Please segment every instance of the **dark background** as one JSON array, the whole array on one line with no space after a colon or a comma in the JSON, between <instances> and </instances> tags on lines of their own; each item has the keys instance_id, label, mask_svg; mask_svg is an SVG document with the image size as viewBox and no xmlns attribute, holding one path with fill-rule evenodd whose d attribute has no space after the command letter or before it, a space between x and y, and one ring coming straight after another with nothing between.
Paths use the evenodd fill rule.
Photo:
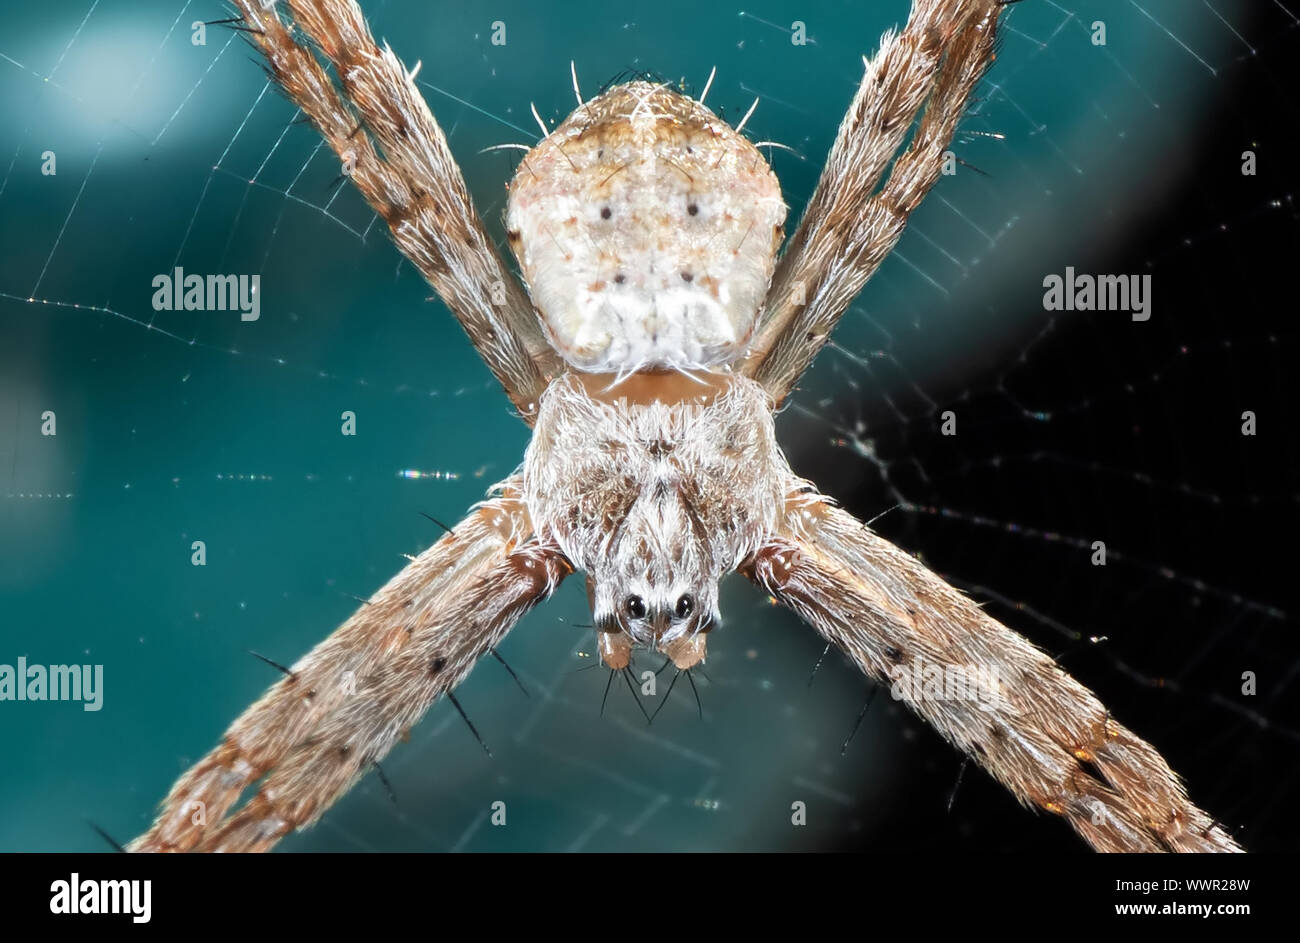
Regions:
<instances>
[{"instance_id":1,"label":"dark background","mask_svg":"<svg viewBox=\"0 0 1300 943\"><path fill-rule=\"evenodd\" d=\"M939 410L954 409L962 423L957 441L939 436L937 419L901 422L872 395L836 397L834 411L873 430L880 454L912 457L891 478L922 511L887 514L875 527L907 547L922 547L930 564L989 601L989 611L1025 632L1095 690L1117 717L1143 717L1143 731L1188 781L1193 798L1220 818L1249 850L1294 851L1299 830L1290 811L1300 772L1300 702L1294 608L1297 448L1294 275L1297 263L1296 164L1284 156L1294 137L1300 34L1280 10L1257 3L1252 31L1263 47L1221 69L1219 92L1204 103L1193 134L1164 136L1164 150L1130 169L1141 176L1181 163L1176 185L1144 202L1135 218L1043 271L1152 273L1155 315L1143 325L1109 313L1067 315L1036 339L1025 363L1014 346L984 358L974 390L936 380L928 390ZM949 815L909 815L847 848L934 848L1074 849L1073 837L1025 816L989 777L968 769ZM935 775L918 780L903 802L916 809L941 809L951 796L961 761L926 731L908 743L917 763ZM831 482L822 481L864 517L891 503L884 481L849 477ZM835 444L822 440L801 456L811 467L834 467ZM1124 553L1103 569L1087 565L1092 539ZM1236 172L1245 148L1263 155L1256 178ZM1253 439L1240 435L1241 411L1254 409L1262 426ZM979 509L960 522L938 518L933 508ZM1258 695L1241 696L1241 672L1257 672ZM1052 413L1049 422L1026 417L1022 405Z\"/></svg>"}]
</instances>

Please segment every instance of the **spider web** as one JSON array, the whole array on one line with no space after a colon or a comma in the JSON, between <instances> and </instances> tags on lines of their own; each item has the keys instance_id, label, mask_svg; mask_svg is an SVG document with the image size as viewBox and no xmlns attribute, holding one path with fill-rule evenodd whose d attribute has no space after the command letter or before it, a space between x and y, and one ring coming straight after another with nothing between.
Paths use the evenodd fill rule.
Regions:
<instances>
[{"instance_id":1,"label":"spider web","mask_svg":"<svg viewBox=\"0 0 1300 943\"><path fill-rule=\"evenodd\" d=\"M1 786L0 849L93 849L86 817L122 838L139 833L166 787L272 679L246 648L291 663L438 533L418 512L450 521L518 462L527 436L456 326L339 173L338 163L259 71L239 37L215 25L194 45L192 23L229 15L215 3L77 0L0 13L0 324L0 494L1 663L103 663L105 708L5 703L0 718L14 773ZM1188 778L1193 797L1256 849L1289 847L1296 829L1283 813L1299 772L1293 617L1274 537L1294 521L1297 488L1289 325L1269 297L1295 253L1294 177L1276 131L1296 110L1285 92L1299 21L1283 2L1023 2L1008 12L999 57L953 148L964 163L936 188L777 423L794 467L1055 655ZM487 659L458 694L494 754L490 761L445 701L383 765L392 793L370 776L312 830L283 843L296 850L1078 849L1066 827L1031 816L886 695L878 696L853 732L871 686L741 580L729 581L697 704L688 680L659 674L648 727L627 689L596 666L585 596L575 578L500 648L530 695ZM528 97L550 127L574 106L565 63L573 59L585 94L625 70L650 70L696 94L716 64L709 104L734 122L760 97L746 133L793 148L769 150L794 215L801 209L879 33L907 16L903 0L866 12L843 4L801 3L808 43L795 45L794 14L774 3L712 9L658 2L561 15L534 4L500 3L507 44L494 47L490 17L429 16L423 3L368 4L373 29L409 64L423 57L420 84L456 152L481 212L497 234L516 154L483 148L538 139ZM1153 276L1153 318L1140 323L1119 312L1045 312L1042 277L1065 269ZM188 272L259 274L263 313L153 311L151 278L180 266ZM1259 176L1239 174L1244 149L1259 152ZM1239 434L1246 409L1261 417L1258 437ZM360 434L340 436L341 411L355 411ZM191 541L205 541L207 566L190 566ZM791 826L793 801L808 804L808 825ZM57 436L39 434L45 410L57 414ZM1258 694L1241 695L1244 671L1258 673ZM490 824L493 801L506 802L507 825ZM1106 566L1092 565L1093 541L1106 542ZM1107 45L1091 44L1095 20L1106 22Z\"/></svg>"}]
</instances>

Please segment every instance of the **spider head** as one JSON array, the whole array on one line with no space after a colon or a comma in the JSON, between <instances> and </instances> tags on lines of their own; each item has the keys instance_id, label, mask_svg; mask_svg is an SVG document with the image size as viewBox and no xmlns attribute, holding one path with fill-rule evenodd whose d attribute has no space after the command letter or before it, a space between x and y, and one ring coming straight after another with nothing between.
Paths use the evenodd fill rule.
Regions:
<instances>
[{"instance_id":1,"label":"spider head","mask_svg":"<svg viewBox=\"0 0 1300 943\"><path fill-rule=\"evenodd\" d=\"M640 81L616 86L583 104L524 157L510 187L507 226L509 240L552 345L576 370L625 373L641 369L702 369L736 360L744 353L769 286L786 214L777 179L755 145L699 102L663 84Z\"/></svg>"},{"instance_id":2,"label":"spider head","mask_svg":"<svg viewBox=\"0 0 1300 943\"><path fill-rule=\"evenodd\" d=\"M627 666L634 647L664 652L679 669L687 669L704 660L706 653L706 634L719 620L717 613L717 580L707 578L693 582L637 566L632 572L616 570L589 578L588 589L596 624L598 645L602 659L609 667L619 670Z\"/></svg>"}]
</instances>

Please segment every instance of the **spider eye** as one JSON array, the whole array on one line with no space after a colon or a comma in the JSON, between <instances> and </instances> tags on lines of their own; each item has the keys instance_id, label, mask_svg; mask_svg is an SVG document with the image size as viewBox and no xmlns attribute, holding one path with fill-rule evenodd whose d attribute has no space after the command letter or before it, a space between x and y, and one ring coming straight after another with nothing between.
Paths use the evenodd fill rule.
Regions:
<instances>
[{"instance_id":1,"label":"spider eye","mask_svg":"<svg viewBox=\"0 0 1300 943\"><path fill-rule=\"evenodd\" d=\"M676 603L675 614L678 619L684 619L690 616L694 609L694 602L692 596L687 594L680 597Z\"/></svg>"},{"instance_id":2,"label":"spider eye","mask_svg":"<svg viewBox=\"0 0 1300 943\"><path fill-rule=\"evenodd\" d=\"M627 598L625 602L625 609L630 618L637 619L643 619L646 615L646 609L644 601L640 596L632 595Z\"/></svg>"}]
</instances>

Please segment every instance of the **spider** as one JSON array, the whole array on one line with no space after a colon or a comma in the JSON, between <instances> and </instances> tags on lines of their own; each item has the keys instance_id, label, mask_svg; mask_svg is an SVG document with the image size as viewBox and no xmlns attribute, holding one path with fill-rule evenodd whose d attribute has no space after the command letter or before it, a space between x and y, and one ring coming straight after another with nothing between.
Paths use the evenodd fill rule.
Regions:
<instances>
[{"instance_id":1,"label":"spider","mask_svg":"<svg viewBox=\"0 0 1300 943\"><path fill-rule=\"evenodd\" d=\"M584 101L573 73L578 108L524 155L508 192L507 237L527 289L512 277L476 213L444 135L400 60L374 40L356 4L345 0L289 0L287 15L261 0L236 0L243 29L266 57L270 72L345 163L345 171L459 321L533 434L521 467L279 679L173 787L152 827L129 845L133 851L267 850L289 831L309 826L403 737L438 697L450 693L521 618L572 573L584 572L601 660L613 672L626 672L634 649L658 650L684 671L705 660L707 634L719 625L718 580L737 570L794 612L1013 793L1022 804L1062 816L1094 849L1114 851L1240 851L1225 829L1193 803L1166 761L1044 653L793 473L776 442L773 419L855 295L897 243L911 212L939 179L943 157L974 88L993 59L1000 0L915 0L905 28L887 33L866 70L800 223L781 252L786 212L777 179L755 146L703 104L663 84L633 80ZM953 677L976 681L978 698L950 689Z\"/></svg>"}]
</instances>

